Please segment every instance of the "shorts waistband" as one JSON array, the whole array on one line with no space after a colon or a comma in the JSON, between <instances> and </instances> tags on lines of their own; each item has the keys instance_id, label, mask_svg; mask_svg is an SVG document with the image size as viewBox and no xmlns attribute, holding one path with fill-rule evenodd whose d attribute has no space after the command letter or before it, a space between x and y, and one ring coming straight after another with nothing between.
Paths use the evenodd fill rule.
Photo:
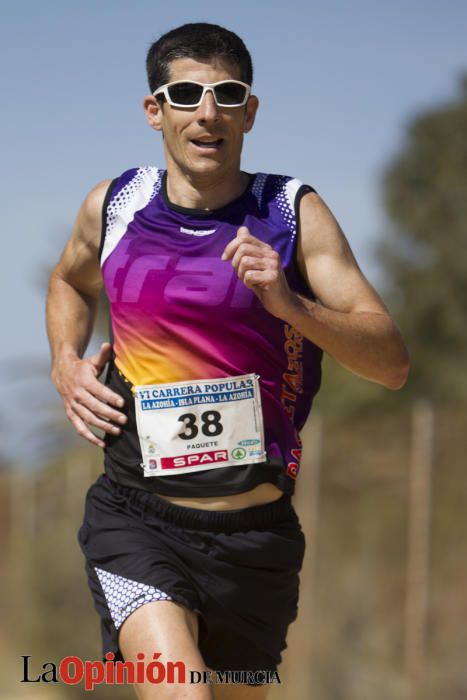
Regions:
<instances>
[{"instance_id":1,"label":"shorts waistband","mask_svg":"<svg viewBox=\"0 0 467 700\"><path fill-rule=\"evenodd\" d=\"M143 508L145 512L151 513L167 522L190 529L196 529L217 532L231 532L254 529L266 529L275 523L291 517L297 517L289 495L285 493L275 501L245 508L222 511L217 510L213 511L182 506L167 501L156 494L139 489L126 486L113 481L106 475L101 476L114 492L123 496L133 503Z\"/></svg>"}]
</instances>

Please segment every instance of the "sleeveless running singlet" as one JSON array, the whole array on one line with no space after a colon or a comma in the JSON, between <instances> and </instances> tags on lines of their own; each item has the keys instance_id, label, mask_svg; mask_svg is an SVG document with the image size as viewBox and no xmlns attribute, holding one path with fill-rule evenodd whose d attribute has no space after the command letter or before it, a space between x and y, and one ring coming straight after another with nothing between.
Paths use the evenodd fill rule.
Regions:
<instances>
[{"instance_id":1,"label":"sleeveless running singlet","mask_svg":"<svg viewBox=\"0 0 467 700\"><path fill-rule=\"evenodd\" d=\"M105 465L107 474L118 483L170 496L221 496L247 491L265 481L292 495L300 464L301 446L299 435L320 385L322 351L287 324L266 311L253 292L243 285L229 261L221 261L221 254L240 226L247 226L254 236L269 244L280 254L285 275L292 290L310 298L310 292L300 275L296 261L298 209L301 196L314 189L288 177L261 173L251 176L247 189L240 197L220 209L209 211L183 208L168 202L165 171L150 166L127 171L111 184L104 203L101 261L105 289L110 305L114 355L107 377L108 386L125 398L128 422L119 436L106 436ZM267 462L210 469L193 473L144 477L140 445L137 433L132 386L244 375L251 373L259 374Z\"/></svg>"}]
</instances>

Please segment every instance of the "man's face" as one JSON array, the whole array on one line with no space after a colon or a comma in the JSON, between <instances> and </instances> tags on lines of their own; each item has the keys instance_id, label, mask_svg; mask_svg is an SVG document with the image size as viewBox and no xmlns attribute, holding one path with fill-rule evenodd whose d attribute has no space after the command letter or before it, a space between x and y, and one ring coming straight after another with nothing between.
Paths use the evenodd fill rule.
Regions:
<instances>
[{"instance_id":1,"label":"man's face","mask_svg":"<svg viewBox=\"0 0 467 700\"><path fill-rule=\"evenodd\" d=\"M257 97L250 96L246 105L239 107L218 107L212 94L209 90L198 107L188 108L173 107L165 101L162 106L147 98L145 104L149 123L157 130L162 130L167 164L174 166L183 173L193 176L200 175L220 177L224 174L238 171L240 167L240 158L244 134L252 128L258 104ZM192 80L203 83L212 83L229 79L240 80L240 69L237 65L216 57L204 60L198 60L187 58L173 60L169 67L169 82L180 80Z\"/></svg>"}]
</instances>

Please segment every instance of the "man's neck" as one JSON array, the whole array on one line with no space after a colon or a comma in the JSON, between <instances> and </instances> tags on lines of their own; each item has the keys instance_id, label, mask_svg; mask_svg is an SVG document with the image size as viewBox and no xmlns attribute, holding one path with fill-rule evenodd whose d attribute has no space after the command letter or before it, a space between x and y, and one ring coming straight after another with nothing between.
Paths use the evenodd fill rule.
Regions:
<instances>
[{"instance_id":1,"label":"man's neck","mask_svg":"<svg viewBox=\"0 0 467 700\"><path fill-rule=\"evenodd\" d=\"M246 189L250 178L247 173L237 170L221 177L209 175L189 175L180 173L177 169L167 166L167 194L171 203L187 208L213 210L223 207L240 196Z\"/></svg>"}]
</instances>

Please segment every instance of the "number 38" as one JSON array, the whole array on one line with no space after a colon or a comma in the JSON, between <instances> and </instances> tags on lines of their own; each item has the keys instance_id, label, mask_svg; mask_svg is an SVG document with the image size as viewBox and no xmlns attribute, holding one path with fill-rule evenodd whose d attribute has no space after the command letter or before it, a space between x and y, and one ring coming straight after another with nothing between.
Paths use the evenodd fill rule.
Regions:
<instances>
[{"instance_id":1,"label":"number 38","mask_svg":"<svg viewBox=\"0 0 467 700\"><path fill-rule=\"evenodd\" d=\"M223 427L220 421L222 415L217 411L211 410L201 413L201 419L202 423L201 428L201 432L208 437L214 437L219 435L223 432ZM189 440L193 439L198 435L199 429L196 423L196 415L192 413L187 413L182 415L177 419L184 424L184 431L179 433L179 437L185 440Z\"/></svg>"}]
</instances>

